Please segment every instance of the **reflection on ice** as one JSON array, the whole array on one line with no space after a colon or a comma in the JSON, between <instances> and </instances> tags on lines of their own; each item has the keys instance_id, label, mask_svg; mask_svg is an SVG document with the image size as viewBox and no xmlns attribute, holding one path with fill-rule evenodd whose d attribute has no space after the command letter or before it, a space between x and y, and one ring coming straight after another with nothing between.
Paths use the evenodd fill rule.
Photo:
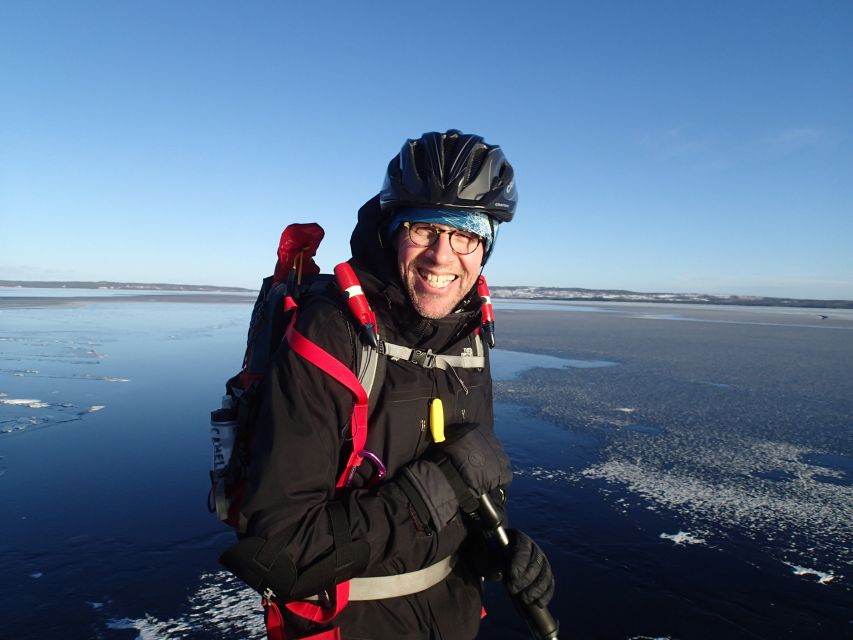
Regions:
<instances>
[{"instance_id":1,"label":"reflection on ice","mask_svg":"<svg viewBox=\"0 0 853 640\"><path fill-rule=\"evenodd\" d=\"M625 427L625 430L633 432L651 436L658 436L663 434L663 430L660 428L655 426L640 424L632 424Z\"/></svg>"},{"instance_id":2,"label":"reflection on ice","mask_svg":"<svg viewBox=\"0 0 853 640\"><path fill-rule=\"evenodd\" d=\"M566 359L548 355L496 349L491 352L491 360L492 376L494 380L510 380L526 370L534 368L599 368L616 366L620 363L610 361L592 360Z\"/></svg>"}]
</instances>

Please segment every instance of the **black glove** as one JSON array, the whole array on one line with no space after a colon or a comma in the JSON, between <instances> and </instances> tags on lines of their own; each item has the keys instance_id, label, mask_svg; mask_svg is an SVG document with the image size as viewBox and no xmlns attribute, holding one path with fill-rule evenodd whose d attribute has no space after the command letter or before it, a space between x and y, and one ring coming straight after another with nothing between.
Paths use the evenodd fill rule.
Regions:
<instances>
[{"instance_id":1,"label":"black glove","mask_svg":"<svg viewBox=\"0 0 853 640\"><path fill-rule=\"evenodd\" d=\"M467 536L460 547L458 553L465 561L471 572L476 576L483 577L486 581L497 582L503 580L505 569L505 558L500 549L488 543L483 536Z\"/></svg>"},{"instance_id":2,"label":"black glove","mask_svg":"<svg viewBox=\"0 0 853 640\"><path fill-rule=\"evenodd\" d=\"M422 523L435 531L440 531L461 510L466 513L473 513L478 507L477 497L492 490L509 485L512 475L509 461L500 442L491 430L481 429L475 424L463 426L459 425L448 428L451 438L441 444L432 446L423 457L406 466L395 479L395 483L406 493L412 507Z\"/></svg>"},{"instance_id":3,"label":"black glove","mask_svg":"<svg viewBox=\"0 0 853 640\"><path fill-rule=\"evenodd\" d=\"M549 603L553 595L555 587L555 580L549 562L540 548L531 538L521 531L510 528L507 532L510 542L505 583L510 593L517 596L525 605L536 604L544 608Z\"/></svg>"},{"instance_id":4,"label":"black glove","mask_svg":"<svg viewBox=\"0 0 853 640\"><path fill-rule=\"evenodd\" d=\"M473 490L477 497L492 490L508 486L513 478L509 460L500 441L491 430L474 424L469 426L455 425L448 427L449 438L444 442L433 446L426 457L441 464L442 459L449 461L469 488Z\"/></svg>"}]
</instances>

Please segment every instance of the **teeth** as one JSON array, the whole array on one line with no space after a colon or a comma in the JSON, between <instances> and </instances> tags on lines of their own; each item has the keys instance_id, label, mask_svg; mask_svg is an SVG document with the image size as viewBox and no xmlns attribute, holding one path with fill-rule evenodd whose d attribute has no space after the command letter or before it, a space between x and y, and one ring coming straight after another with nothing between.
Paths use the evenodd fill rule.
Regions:
<instances>
[{"instance_id":1,"label":"teeth","mask_svg":"<svg viewBox=\"0 0 853 640\"><path fill-rule=\"evenodd\" d=\"M456 279L456 275L439 275L422 272L422 275L429 285L438 288L443 288Z\"/></svg>"}]
</instances>

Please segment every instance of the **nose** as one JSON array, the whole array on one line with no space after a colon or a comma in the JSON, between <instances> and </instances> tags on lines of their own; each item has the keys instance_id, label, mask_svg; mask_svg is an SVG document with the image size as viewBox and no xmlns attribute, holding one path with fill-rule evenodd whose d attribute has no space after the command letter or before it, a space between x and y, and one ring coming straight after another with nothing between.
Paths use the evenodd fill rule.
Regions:
<instances>
[{"instance_id":1,"label":"nose","mask_svg":"<svg viewBox=\"0 0 853 640\"><path fill-rule=\"evenodd\" d=\"M440 233L437 239L434 243L428 250L437 264L445 264L451 262L455 255L450 245L449 233Z\"/></svg>"}]
</instances>

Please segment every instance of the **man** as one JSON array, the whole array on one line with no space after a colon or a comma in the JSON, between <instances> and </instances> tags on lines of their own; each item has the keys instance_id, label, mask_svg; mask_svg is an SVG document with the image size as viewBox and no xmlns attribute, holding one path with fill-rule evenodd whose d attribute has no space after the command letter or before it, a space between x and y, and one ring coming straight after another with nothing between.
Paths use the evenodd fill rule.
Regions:
<instances>
[{"instance_id":1,"label":"man","mask_svg":"<svg viewBox=\"0 0 853 640\"><path fill-rule=\"evenodd\" d=\"M509 461L493 432L492 391L487 349L478 335L481 322L477 279L493 248L498 225L512 219L517 201L512 169L499 147L486 144L481 137L453 130L408 141L390 164L381 193L361 207L351 241L353 269L377 318L384 373L371 405L364 461L341 488L338 478L353 447L349 424L354 403L348 390L285 344L278 352L268 377L253 449L249 494L242 510L248 522L246 536L222 562L257 587L275 606L267 610L269 619L282 615L286 638L475 638L481 615L481 576L488 573L481 534L459 508L473 497L487 494L503 508L504 490L511 480ZM353 370L357 369L359 333L339 293L311 297L300 307L295 329ZM505 581L525 601L546 604L553 591L553 577L542 551L524 533L512 531L512 556ZM442 401L448 441L438 446L432 442L430 408L436 397Z\"/></svg>"}]
</instances>

